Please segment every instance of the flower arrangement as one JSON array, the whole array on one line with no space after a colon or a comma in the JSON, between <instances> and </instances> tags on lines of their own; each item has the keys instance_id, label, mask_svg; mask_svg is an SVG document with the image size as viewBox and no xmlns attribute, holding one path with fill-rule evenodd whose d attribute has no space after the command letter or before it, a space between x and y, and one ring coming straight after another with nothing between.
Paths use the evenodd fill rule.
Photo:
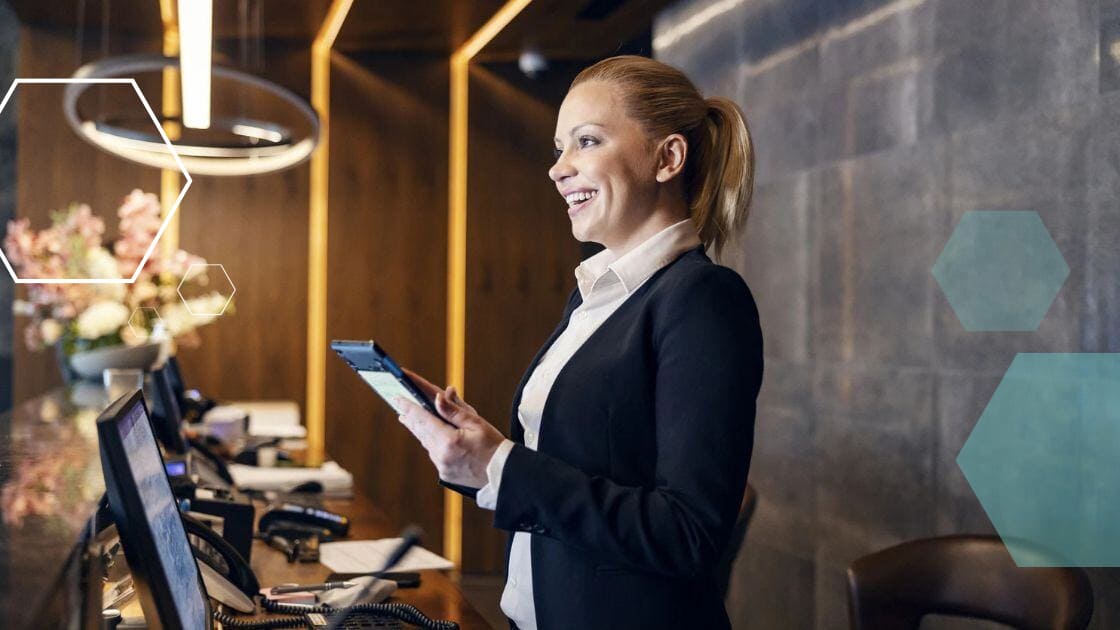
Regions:
<instances>
[{"instance_id":1,"label":"flower arrangement","mask_svg":"<svg viewBox=\"0 0 1120 630\"><path fill-rule=\"evenodd\" d=\"M220 312L228 297L217 291L204 292L208 281L205 273L192 273L188 281L203 294L184 303L177 289L192 265L205 265L205 260L180 249L167 259L153 256L144 264L136 281L130 284L28 284L26 299L14 301L14 313L29 319L24 329L25 342L34 351L59 344L66 355L107 346L136 345L171 337L180 345L197 346L199 339L195 329L214 320L217 316L191 314ZM10 220L3 246L8 260L21 278L131 278L162 224L157 196L135 189L125 197L118 210L118 237L109 248L101 242L106 227L102 219L93 215L88 204L71 204L67 210L51 212L51 226L41 231L32 230L28 219Z\"/></svg>"}]
</instances>

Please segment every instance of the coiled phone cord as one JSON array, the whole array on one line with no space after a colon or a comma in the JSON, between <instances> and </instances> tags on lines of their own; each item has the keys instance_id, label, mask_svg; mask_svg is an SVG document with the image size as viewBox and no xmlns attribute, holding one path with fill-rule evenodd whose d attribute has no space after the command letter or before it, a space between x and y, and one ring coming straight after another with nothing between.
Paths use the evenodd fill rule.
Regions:
<instances>
[{"instance_id":1,"label":"coiled phone cord","mask_svg":"<svg viewBox=\"0 0 1120 630\"><path fill-rule=\"evenodd\" d=\"M348 614L370 613L392 617L428 630L458 630L459 626L456 622L445 620L432 620L411 604L395 603L361 604L344 608L335 608L324 606L309 606L277 603L264 599L264 608L270 612L284 615L261 620L240 619L224 612L215 612L213 617L227 628L243 630L262 630L274 628L286 628L307 627L306 615L317 614L333 617L344 612Z\"/></svg>"}]
</instances>

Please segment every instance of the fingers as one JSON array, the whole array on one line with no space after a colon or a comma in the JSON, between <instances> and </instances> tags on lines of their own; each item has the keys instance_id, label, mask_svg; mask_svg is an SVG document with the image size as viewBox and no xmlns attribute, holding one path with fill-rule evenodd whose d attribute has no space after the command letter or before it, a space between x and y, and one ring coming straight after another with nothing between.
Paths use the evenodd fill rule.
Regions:
<instances>
[{"instance_id":1,"label":"fingers","mask_svg":"<svg viewBox=\"0 0 1120 630\"><path fill-rule=\"evenodd\" d=\"M401 368L429 397L433 397L442 390L418 374L406 368Z\"/></svg>"},{"instance_id":2,"label":"fingers","mask_svg":"<svg viewBox=\"0 0 1120 630\"><path fill-rule=\"evenodd\" d=\"M458 392L453 385L448 387L445 391L450 401L467 409L472 413L477 415L475 408L467 403L460 397Z\"/></svg>"},{"instance_id":3,"label":"fingers","mask_svg":"<svg viewBox=\"0 0 1120 630\"><path fill-rule=\"evenodd\" d=\"M464 406L453 403L443 391L436 395L435 401L436 407L442 417L456 427L462 427L472 421L473 417L473 411L468 409Z\"/></svg>"},{"instance_id":4,"label":"fingers","mask_svg":"<svg viewBox=\"0 0 1120 630\"><path fill-rule=\"evenodd\" d=\"M403 412L399 417L399 421L414 435L425 449L431 451L438 446L441 441L445 442L455 435L456 430L448 426L438 418L419 406L405 399L398 397L393 401Z\"/></svg>"}]
</instances>

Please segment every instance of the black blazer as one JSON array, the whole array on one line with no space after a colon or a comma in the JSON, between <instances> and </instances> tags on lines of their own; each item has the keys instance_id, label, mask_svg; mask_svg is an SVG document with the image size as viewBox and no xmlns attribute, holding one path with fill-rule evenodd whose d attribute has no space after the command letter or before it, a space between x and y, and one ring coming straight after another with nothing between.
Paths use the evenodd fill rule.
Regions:
<instances>
[{"instance_id":1,"label":"black blazer","mask_svg":"<svg viewBox=\"0 0 1120 630\"><path fill-rule=\"evenodd\" d=\"M517 412L525 382L581 301L578 290L572 293L559 326L532 361L516 392L512 417L512 440L516 443L505 464L493 524L503 530L531 532L532 587L540 630L612 628L729 628L729 621L713 577L714 567L729 538L745 487L752 448L756 398L762 382L763 350L757 307L747 286L736 272L713 263L699 247L684 253L638 288L581 346L557 376L544 407L537 452L525 447Z\"/></svg>"}]
</instances>

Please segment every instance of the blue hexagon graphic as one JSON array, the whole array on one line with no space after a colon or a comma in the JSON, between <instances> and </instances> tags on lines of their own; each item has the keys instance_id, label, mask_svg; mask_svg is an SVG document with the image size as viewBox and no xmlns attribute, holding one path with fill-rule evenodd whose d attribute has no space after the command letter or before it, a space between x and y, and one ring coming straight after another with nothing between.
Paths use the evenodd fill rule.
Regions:
<instances>
[{"instance_id":1,"label":"blue hexagon graphic","mask_svg":"<svg viewBox=\"0 0 1120 630\"><path fill-rule=\"evenodd\" d=\"M1019 566L1120 566L1120 428L1120 353L1021 353L1016 356L956 459L976 496ZM1036 548L1048 549L1048 554L1035 553Z\"/></svg>"},{"instance_id":2,"label":"blue hexagon graphic","mask_svg":"<svg viewBox=\"0 0 1120 630\"><path fill-rule=\"evenodd\" d=\"M1033 331L1037 329L1069 273L1069 268L1038 214L1033 211L970 211L963 215L931 271L964 328L969 331Z\"/></svg>"}]
</instances>

